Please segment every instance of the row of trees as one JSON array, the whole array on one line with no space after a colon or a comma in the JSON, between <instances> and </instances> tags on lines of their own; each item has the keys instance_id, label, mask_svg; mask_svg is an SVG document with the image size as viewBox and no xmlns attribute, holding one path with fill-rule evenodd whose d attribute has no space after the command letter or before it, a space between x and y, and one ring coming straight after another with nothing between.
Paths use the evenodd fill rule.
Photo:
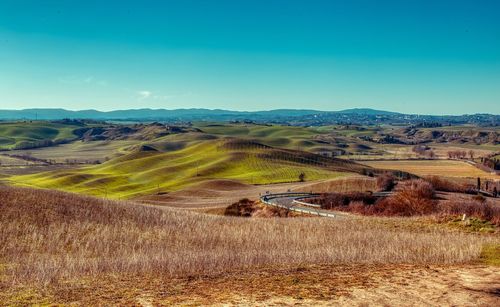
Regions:
<instances>
[{"instance_id":1,"label":"row of trees","mask_svg":"<svg viewBox=\"0 0 500 307\"><path fill-rule=\"evenodd\" d=\"M454 151L448 151L448 158L453 159L464 159L468 157L472 160L473 160L475 156L475 152L473 150L467 151L469 152L462 150L458 150Z\"/></svg>"},{"instance_id":2,"label":"row of trees","mask_svg":"<svg viewBox=\"0 0 500 307\"><path fill-rule=\"evenodd\" d=\"M482 164L494 170L500 170L500 160L493 158L488 158L486 157L481 159Z\"/></svg>"},{"instance_id":3,"label":"row of trees","mask_svg":"<svg viewBox=\"0 0 500 307\"><path fill-rule=\"evenodd\" d=\"M436 157L436 155L434 151L427 146L423 145L417 145L412 148L412 151L416 153L417 155L432 159Z\"/></svg>"}]
</instances>

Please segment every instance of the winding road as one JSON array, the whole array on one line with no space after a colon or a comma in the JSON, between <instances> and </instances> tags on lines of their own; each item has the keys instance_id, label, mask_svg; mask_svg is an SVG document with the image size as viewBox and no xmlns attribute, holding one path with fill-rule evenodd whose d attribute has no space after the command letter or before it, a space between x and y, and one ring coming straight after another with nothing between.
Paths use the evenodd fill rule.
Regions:
<instances>
[{"instance_id":1,"label":"winding road","mask_svg":"<svg viewBox=\"0 0 500 307\"><path fill-rule=\"evenodd\" d=\"M283 193L267 194L260 197L260 200L267 205L286 209L292 211L308 214L332 218L353 218L354 215L347 213L336 211L335 212L328 210L321 209L321 205L309 203L300 200L321 196L321 194L296 192L287 192ZM394 192L376 192L372 194L376 197L385 197L389 196Z\"/></svg>"},{"instance_id":2,"label":"winding road","mask_svg":"<svg viewBox=\"0 0 500 307\"><path fill-rule=\"evenodd\" d=\"M307 203L299 200L303 199L320 196L320 194L308 193L304 193L286 192L288 193L267 194L260 197L260 199L263 203L267 205L286 209L291 211L332 218L342 218L351 215L336 212L334 213L330 211L320 209L320 206L316 204Z\"/></svg>"}]
</instances>

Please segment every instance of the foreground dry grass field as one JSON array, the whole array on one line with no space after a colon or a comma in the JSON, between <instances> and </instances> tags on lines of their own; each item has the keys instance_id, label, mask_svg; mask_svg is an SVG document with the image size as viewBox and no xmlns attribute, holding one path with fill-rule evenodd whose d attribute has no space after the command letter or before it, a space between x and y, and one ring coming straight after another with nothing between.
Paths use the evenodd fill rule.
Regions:
<instances>
[{"instance_id":1,"label":"foreground dry grass field","mask_svg":"<svg viewBox=\"0 0 500 307\"><path fill-rule=\"evenodd\" d=\"M500 268L481 265L388 265L305 265L275 268L261 268L208 276L192 276L177 278L169 278L160 274L134 275L119 274L102 276L98 278L82 278L49 285L43 288L17 287L3 287L0 283L0 302L6 305L40 305L109 306L289 306L330 306L334 305L355 306L498 306L500 302L498 291L500 287Z\"/></svg>"},{"instance_id":2,"label":"foreground dry grass field","mask_svg":"<svg viewBox=\"0 0 500 307\"><path fill-rule=\"evenodd\" d=\"M495 179L500 179L500 176L483 171L465 162L445 160L408 160L406 161L363 161L362 163L371 167L394 170L400 170L412 173L421 176L443 176L450 177L473 178L482 177L480 178Z\"/></svg>"},{"instance_id":3,"label":"foreground dry grass field","mask_svg":"<svg viewBox=\"0 0 500 307\"><path fill-rule=\"evenodd\" d=\"M0 260L2 269L0 275L0 301L24 304L58 302L65 303L77 301L84 305L107 302L116 304L179 303L209 304L224 301L240 304L257 301L272 304L276 298L288 299L306 297L305 304L332 299L344 293L351 285L366 286L365 280L372 272L391 265L395 268L404 268L408 265L459 265L476 261L480 256L484 244L498 242L498 237L476 235L436 228L389 227L372 219L338 220L320 218L262 219L250 219L215 216L167 208L161 210L129 202L118 202L53 191L6 187L0 187ZM229 284L238 288L248 287L248 282L261 285L261 281L272 289L253 299L241 292L228 291ZM346 283L346 290L333 284L338 281ZM380 274L383 281L390 270L383 269ZM297 290L296 294L283 290L291 286ZM215 290L208 297L205 291L211 287ZM352 265L359 266L355 274Z\"/></svg>"},{"instance_id":4,"label":"foreground dry grass field","mask_svg":"<svg viewBox=\"0 0 500 307\"><path fill-rule=\"evenodd\" d=\"M72 277L116 272L141 273L160 271L169 276L192 274L215 274L235 269L248 268L264 265L285 265L305 263L335 263L339 264L364 263L462 263L476 259L480 255L482 244L492 239L460 233L451 233L437 229L425 231L393 230L370 222L313 218L275 219L248 219L213 216L171 209L160 210L130 203L108 201L59 192L29 189L3 187L0 191L1 206L0 253L5 265L5 272L13 282L31 280L45 282Z\"/></svg>"}]
</instances>

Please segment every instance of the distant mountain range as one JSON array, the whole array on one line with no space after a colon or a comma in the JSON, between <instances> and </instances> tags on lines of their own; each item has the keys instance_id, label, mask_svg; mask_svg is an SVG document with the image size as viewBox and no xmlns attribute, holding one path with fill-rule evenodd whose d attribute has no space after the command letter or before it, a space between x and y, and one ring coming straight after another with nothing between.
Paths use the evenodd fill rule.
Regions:
<instances>
[{"instance_id":1,"label":"distant mountain range","mask_svg":"<svg viewBox=\"0 0 500 307\"><path fill-rule=\"evenodd\" d=\"M500 121L500 115L482 114L453 116L445 115L441 116L435 115L413 115L366 108L359 108L336 111L323 111L302 109L280 109L265 111L235 111L215 109L177 109L173 110L159 109L138 109L118 110L105 112L94 110L83 110L75 111L59 109L36 108L38 109L8 110L0 110L0 120L49 120L72 119L131 121L165 121L169 122L190 121L249 121L279 123L298 125L318 125L342 123L360 123L364 124L375 123L408 123L437 122L443 124L473 123L478 124L498 125Z\"/></svg>"}]
</instances>

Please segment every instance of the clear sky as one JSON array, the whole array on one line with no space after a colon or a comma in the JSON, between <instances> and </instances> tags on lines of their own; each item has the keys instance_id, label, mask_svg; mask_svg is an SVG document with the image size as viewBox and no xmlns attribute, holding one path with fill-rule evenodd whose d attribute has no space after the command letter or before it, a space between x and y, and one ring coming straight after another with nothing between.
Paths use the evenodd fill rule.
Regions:
<instances>
[{"instance_id":1,"label":"clear sky","mask_svg":"<svg viewBox=\"0 0 500 307\"><path fill-rule=\"evenodd\" d=\"M0 0L0 110L39 107L106 110L134 108L219 108L237 110L263 110L281 108L301 108L327 110L366 107L409 113L446 114L479 113L500 113L500 1L357 0L334 1L253 0L103 1L54 1Z\"/></svg>"}]
</instances>

